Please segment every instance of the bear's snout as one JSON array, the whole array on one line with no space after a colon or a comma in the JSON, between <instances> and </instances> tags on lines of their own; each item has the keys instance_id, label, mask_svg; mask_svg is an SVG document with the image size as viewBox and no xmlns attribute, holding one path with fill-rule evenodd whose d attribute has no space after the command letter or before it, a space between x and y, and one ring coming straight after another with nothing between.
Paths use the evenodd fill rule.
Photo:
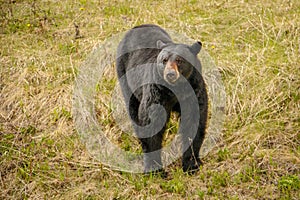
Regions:
<instances>
[{"instance_id":1,"label":"bear's snout","mask_svg":"<svg viewBox=\"0 0 300 200\"><path fill-rule=\"evenodd\" d=\"M168 83L172 83L176 82L176 81L179 77L179 73L177 64L175 63L177 62L172 62L168 61L166 64L164 72L164 78Z\"/></svg>"}]
</instances>

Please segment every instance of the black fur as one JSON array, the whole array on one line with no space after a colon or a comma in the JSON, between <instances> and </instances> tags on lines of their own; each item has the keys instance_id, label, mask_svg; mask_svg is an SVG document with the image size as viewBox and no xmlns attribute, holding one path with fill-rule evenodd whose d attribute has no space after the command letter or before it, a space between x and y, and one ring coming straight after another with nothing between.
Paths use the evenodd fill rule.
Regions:
<instances>
[{"instance_id":1,"label":"black fur","mask_svg":"<svg viewBox=\"0 0 300 200\"><path fill-rule=\"evenodd\" d=\"M161 158L161 153L163 134L168 120L172 111L178 112L180 116L186 115L188 116L181 125L182 143L183 147L188 146L182 156L182 166L184 171L190 171L197 170L201 162L199 157L199 153L205 134L207 115L207 94L205 85L201 73L201 65L197 56L201 48L201 43L197 42L190 46L183 44L177 44L173 43L169 35L162 29L155 25L148 24L136 27L127 32L127 33L119 45L117 55L117 72L124 98L125 98L127 109L132 120L135 131L141 142L144 154L144 162L145 172L155 171L161 169L162 165ZM166 61L172 62L177 64L180 77L173 83L165 79L166 67ZM192 99L192 95L196 96L196 103L199 107L198 110L192 107L193 104ZM183 110L179 104L179 99L190 105ZM166 114L159 109L152 109L155 104L163 106ZM186 79L193 90L189 91L184 85ZM199 124L195 128L195 136L191 136L194 124ZM167 119L161 127L157 126L164 118ZM179 91L179 96L174 94L172 90ZM142 128L149 126L151 128ZM130 74L131 70L134 73Z\"/></svg>"}]
</instances>

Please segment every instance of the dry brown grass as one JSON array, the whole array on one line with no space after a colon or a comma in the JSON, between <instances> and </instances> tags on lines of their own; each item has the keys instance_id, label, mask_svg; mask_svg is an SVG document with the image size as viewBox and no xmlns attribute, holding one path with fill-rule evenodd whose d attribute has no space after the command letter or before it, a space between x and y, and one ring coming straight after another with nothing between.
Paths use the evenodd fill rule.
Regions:
<instances>
[{"instance_id":1,"label":"dry brown grass","mask_svg":"<svg viewBox=\"0 0 300 200\"><path fill-rule=\"evenodd\" d=\"M300 135L299 131L300 83L299 59L300 51L300 4L297 0L285 1L242 1L238 3L233 1L157 1L153 2L147 1L136 2L82 1L1 1L0 16L0 141L0 199L169 199L300 199ZM227 102L224 138L210 154L204 158L204 166L198 174L191 176L184 175L176 165L169 168L170 176L167 180L156 177L146 177L142 175L117 172L100 164L89 155L76 132L72 119L72 101L73 85L78 69L96 44L115 33L122 32L140 23L155 23L202 41L205 48L215 60L222 74L227 94ZM76 40L74 23L78 24L81 37Z\"/></svg>"}]
</instances>

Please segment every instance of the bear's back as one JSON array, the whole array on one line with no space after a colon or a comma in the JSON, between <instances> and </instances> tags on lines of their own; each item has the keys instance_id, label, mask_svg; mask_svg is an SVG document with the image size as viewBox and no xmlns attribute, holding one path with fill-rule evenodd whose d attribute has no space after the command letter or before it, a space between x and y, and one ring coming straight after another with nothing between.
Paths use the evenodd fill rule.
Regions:
<instances>
[{"instance_id":1,"label":"bear's back","mask_svg":"<svg viewBox=\"0 0 300 200\"><path fill-rule=\"evenodd\" d=\"M172 41L170 37L167 32L158 26L157 25L149 24L145 24L143 25L137 26L133 28L127 32L122 40L119 45L117 53L118 57L128 53L133 52L137 50L148 49L157 49L157 41L160 40L164 42L165 43L172 43Z\"/></svg>"}]
</instances>

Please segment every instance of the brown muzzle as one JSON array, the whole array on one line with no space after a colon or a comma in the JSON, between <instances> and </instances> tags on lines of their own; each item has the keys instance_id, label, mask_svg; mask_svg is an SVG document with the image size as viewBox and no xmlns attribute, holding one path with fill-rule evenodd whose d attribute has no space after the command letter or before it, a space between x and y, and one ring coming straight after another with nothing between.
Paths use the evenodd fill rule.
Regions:
<instances>
[{"instance_id":1,"label":"brown muzzle","mask_svg":"<svg viewBox=\"0 0 300 200\"><path fill-rule=\"evenodd\" d=\"M177 63L175 62L168 61L166 64L166 66L164 70L164 78L167 82L172 83L176 82L176 81L179 77L180 74L179 73Z\"/></svg>"}]
</instances>

